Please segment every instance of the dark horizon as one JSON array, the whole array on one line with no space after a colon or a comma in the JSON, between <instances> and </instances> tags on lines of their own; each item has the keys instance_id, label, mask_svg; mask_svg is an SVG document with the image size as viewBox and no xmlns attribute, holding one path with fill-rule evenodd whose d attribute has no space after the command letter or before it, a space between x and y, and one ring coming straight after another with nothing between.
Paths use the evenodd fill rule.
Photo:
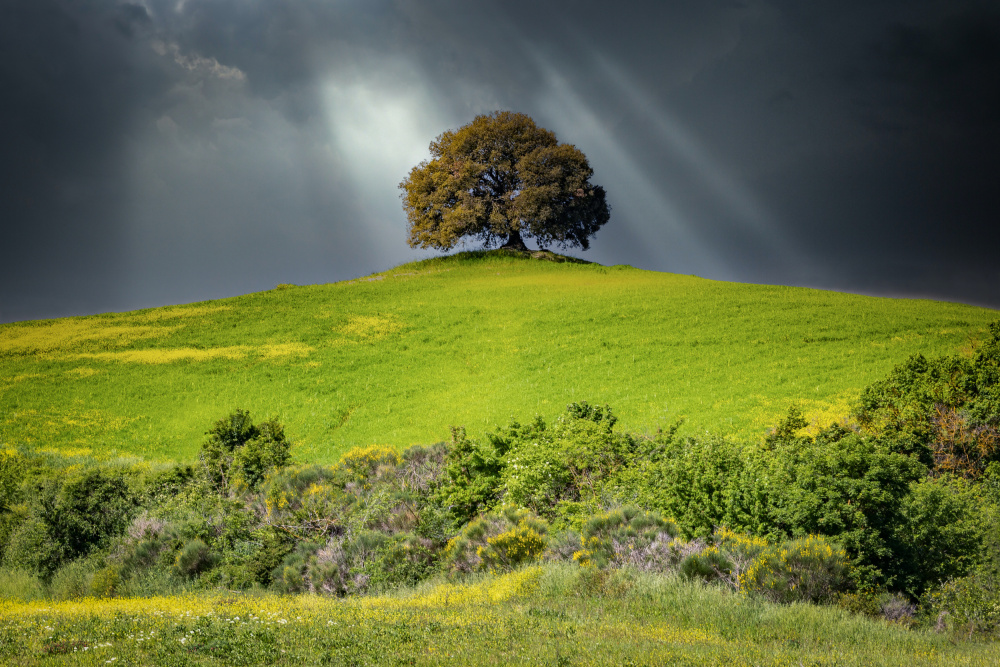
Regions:
<instances>
[{"instance_id":1,"label":"dark horizon","mask_svg":"<svg viewBox=\"0 0 1000 667\"><path fill-rule=\"evenodd\" d=\"M498 108L523 112L585 153L612 206L611 221L594 237L590 251L566 250L591 261L739 282L790 285L879 296L936 299L1000 309L1000 85L1000 7L991 2L867 2L711 1L700 3L556 1L539 6L526 0L332 3L321 0L250 4L236 0L143 0L78 3L67 0L9 0L0 10L0 120L6 129L1 157L0 322L119 311L212 299L269 289L280 283L315 284L354 278L438 253L410 250L405 243L405 219L396 187L438 134Z\"/></svg>"}]
</instances>

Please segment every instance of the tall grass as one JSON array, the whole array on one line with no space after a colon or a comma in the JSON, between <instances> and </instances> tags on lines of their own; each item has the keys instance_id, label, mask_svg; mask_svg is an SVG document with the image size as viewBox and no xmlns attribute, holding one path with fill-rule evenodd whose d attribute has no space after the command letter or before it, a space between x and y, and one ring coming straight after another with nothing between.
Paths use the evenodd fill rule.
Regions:
<instances>
[{"instance_id":1,"label":"tall grass","mask_svg":"<svg viewBox=\"0 0 1000 667\"><path fill-rule=\"evenodd\" d=\"M947 635L915 631L850 615L837 609L802 605L778 606L672 577L619 572L601 579L598 572L577 566L533 567L499 577L483 577L471 583L432 583L397 595L341 600L303 596L213 594L137 599L17 602L0 600L0 659L22 665L69 664L234 664L497 665L828 665L857 666L994 665L1000 658L998 644L952 641Z\"/></svg>"},{"instance_id":2,"label":"tall grass","mask_svg":"<svg viewBox=\"0 0 1000 667\"><path fill-rule=\"evenodd\" d=\"M617 266L550 262L468 253L408 265L351 282L280 289L210 302L114 314L0 325L0 445L25 445L64 454L188 460L194 456L209 424L238 406L285 423L298 460L330 463L351 446L379 443L398 447L447 439L449 425L465 425L473 436L515 415L555 416L569 402L581 400L612 404L626 429L655 428L685 416L689 431L719 431L756 438L795 400L811 418L828 422L845 416L858 390L913 353L944 354L970 344L997 315L997 311L949 303L867 297L798 288L728 283Z\"/></svg>"}]
</instances>

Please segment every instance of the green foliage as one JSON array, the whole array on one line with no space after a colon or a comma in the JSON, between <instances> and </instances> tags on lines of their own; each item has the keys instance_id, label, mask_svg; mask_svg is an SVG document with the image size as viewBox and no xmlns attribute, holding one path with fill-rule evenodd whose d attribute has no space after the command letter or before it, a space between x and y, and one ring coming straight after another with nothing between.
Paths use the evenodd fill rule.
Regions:
<instances>
[{"instance_id":1,"label":"green foliage","mask_svg":"<svg viewBox=\"0 0 1000 667\"><path fill-rule=\"evenodd\" d=\"M803 601L818 603L833 601L837 594L847 589L849 584L849 569L847 555L844 549L821 536L811 536L790 540L775 546L767 545L757 553L744 572L739 573L739 583L742 590L758 593L770 601L784 603ZM727 551L736 551L731 545L723 543Z\"/></svg>"},{"instance_id":2,"label":"green foliage","mask_svg":"<svg viewBox=\"0 0 1000 667\"><path fill-rule=\"evenodd\" d=\"M666 440L656 454L623 472L620 483L635 492L640 503L673 517L686 535L708 537L719 525L778 540L824 534L845 548L852 564L851 573L859 587L886 586L918 597L929 584L969 570L979 556L982 530L976 517L972 490L955 482L927 480L927 469L916 457L900 451L901 433L869 437L840 426L830 426L813 437L801 433L805 422L795 408L760 445L738 443L715 437Z\"/></svg>"},{"instance_id":3,"label":"green foliage","mask_svg":"<svg viewBox=\"0 0 1000 667\"><path fill-rule=\"evenodd\" d=\"M275 420L266 421L258 425L254 424L248 412L238 409L226 418L218 421L208 433L209 437L202 446L200 458L205 473L212 484L221 490L232 489L256 489L270 470L283 468L290 460L290 443L286 441L283 427Z\"/></svg>"},{"instance_id":4,"label":"green foliage","mask_svg":"<svg viewBox=\"0 0 1000 667\"><path fill-rule=\"evenodd\" d=\"M635 437L612 430L617 419L606 405L602 408L582 402L569 404L566 412L549 425L540 417L524 425L516 420L490 434L481 443L468 439L463 429L455 429L445 469L446 477L437 489L437 497L442 504L451 507L459 523L465 522L480 513L505 505L526 508L550 520L576 513L578 502L593 508L614 490L609 486L617 474L633 461L638 451Z\"/></svg>"},{"instance_id":5,"label":"green foliage","mask_svg":"<svg viewBox=\"0 0 1000 667\"><path fill-rule=\"evenodd\" d=\"M44 584L36 574L25 569L2 567L0 571L0 600L4 599L24 601L29 601L44 598L46 593Z\"/></svg>"},{"instance_id":6,"label":"green foliage","mask_svg":"<svg viewBox=\"0 0 1000 667\"><path fill-rule=\"evenodd\" d=\"M718 526L724 525L756 532L766 529L760 511L763 505L762 493L757 476L749 463L753 458L753 447L717 436L674 438L672 432L656 439L649 455L639 458L634 466L622 472L617 481L618 485L634 494L635 502L644 507L654 508L677 522L685 535L707 537Z\"/></svg>"},{"instance_id":7,"label":"green foliage","mask_svg":"<svg viewBox=\"0 0 1000 667\"><path fill-rule=\"evenodd\" d=\"M679 535L678 527L655 512L643 511L635 507L629 506L591 516L582 526L580 543L582 548L573 554L572 559L582 565L592 565L599 568L628 566L664 571L677 564L678 556L672 540Z\"/></svg>"},{"instance_id":8,"label":"green foliage","mask_svg":"<svg viewBox=\"0 0 1000 667\"><path fill-rule=\"evenodd\" d=\"M505 571L539 558L547 545L548 523L527 510L509 507L500 512L481 516L466 524L458 534L447 543L442 560L450 573L459 574L485 570L494 571Z\"/></svg>"},{"instance_id":9,"label":"green foliage","mask_svg":"<svg viewBox=\"0 0 1000 667\"><path fill-rule=\"evenodd\" d=\"M537 420L525 428L515 421L507 428L487 437L483 444L466 437L465 428L453 428L451 441L445 466L445 479L438 489L436 494L441 504L450 508L459 524L467 522L479 514L495 507L501 501L500 479L506 464L505 457L510 448L512 439L519 439L545 429L544 420Z\"/></svg>"},{"instance_id":10,"label":"green foliage","mask_svg":"<svg viewBox=\"0 0 1000 667\"><path fill-rule=\"evenodd\" d=\"M950 580L928 592L923 601L926 614L935 621L939 628L944 629L949 627L958 634L965 636L976 634L997 636L1000 632L1000 579L995 571L983 569L966 576Z\"/></svg>"},{"instance_id":11,"label":"green foliage","mask_svg":"<svg viewBox=\"0 0 1000 667\"><path fill-rule=\"evenodd\" d=\"M195 538L188 541L176 556L174 563L175 570L180 576L193 577L211 568L216 560L209 546L199 538Z\"/></svg>"},{"instance_id":12,"label":"green foliage","mask_svg":"<svg viewBox=\"0 0 1000 667\"><path fill-rule=\"evenodd\" d=\"M52 575L48 588L50 596L56 600L67 600L83 598L92 596L92 582L94 571L92 563L85 560L68 561Z\"/></svg>"},{"instance_id":13,"label":"green foliage","mask_svg":"<svg viewBox=\"0 0 1000 667\"><path fill-rule=\"evenodd\" d=\"M903 504L910 492L910 485L926 476L926 468L913 457L898 453L870 438L866 438L841 427L831 427L815 438L798 438L772 441L762 458L767 477L764 492L767 504L763 522L770 534L793 536L820 534L829 536L844 546L853 563L854 574L860 586L881 584L900 587L911 565L901 553L897 529L904 521Z\"/></svg>"},{"instance_id":14,"label":"green foliage","mask_svg":"<svg viewBox=\"0 0 1000 667\"><path fill-rule=\"evenodd\" d=\"M44 522L36 517L30 516L24 518L12 532L5 549L5 566L47 576L52 574L64 560L64 549L50 535Z\"/></svg>"},{"instance_id":15,"label":"green foliage","mask_svg":"<svg viewBox=\"0 0 1000 667\"><path fill-rule=\"evenodd\" d=\"M732 564L725 553L714 546L709 546L686 556L680 563L679 571L684 576L690 579L696 579L708 582L721 581L732 571Z\"/></svg>"},{"instance_id":16,"label":"green foliage","mask_svg":"<svg viewBox=\"0 0 1000 667\"><path fill-rule=\"evenodd\" d=\"M896 435L913 443L910 449L918 454L937 471L978 479L992 462L1000 461L1000 321L990 325L988 338L970 355L951 355L929 360L920 354L911 356L908 361L896 367L886 379L873 383L862 392L857 412L859 423L874 433Z\"/></svg>"},{"instance_id":17,"label":"green foliage","mask_svg":"<svg viewBox=\"0 0 1000 667\"><path fill-rule=\"evenodd\" d=\"M401 463L400 453L390 447L374 445L375 446L353 448L343 455L338 465L338 477L344 482L369 486L380 470L393 469Z\"/></svg>"},{"instance_id":18,"label":"green foliage","mask_svg":"<svg viewBox=\"0 0 1000 667\"><path fill-rule=\"evenodd\" d=\"M488 248L503 239L506 247L524 250L522 236L535 237L540 245L578 246L586 250L590 239L609 219L610 211L603 188L588 182L593 173L584 154L572 145L558 144L553 133L538 126L526 114L498 111L487 115L481 115L457 130L444 132L430 144L432 159L416 166L399 186L408 220L408 242L410 246L449 250L465 236L480 238Z\"/></svg>"},{"instance_id":19,"label":"green foliage","mask_svg":"<svg viewBox=\"0 0 1000 667\"><path fill-rule=\"evenodd\" d=\"M916 597L921 595L930 586L955 577L961 577L980 564L984 556L984 539L987 529L984 513L995 511L975 486L960 478L943 476L938 478L928 478L911 485L910 494L903 499L897 540L900 545L901 559L906 564L897 587Z\"/></svg>"},{"instance_id":20,"label":"green foliage","mask_svg":"<svg viewBox=\"0 0 1000 667\"><path fill-rule=\"evenodd\" d=\"M136 511L140 498L129 485L123 471L94 468L73 473L61 478L51 478L40 481L33 490L36 495L29 511L23 515L23 522L12 533L6 552L6 562L11 565L25 568L49 577L64 563L86 556L96 549L108 545L112 539L121 534Z\"/></svg>"}]
</instances>

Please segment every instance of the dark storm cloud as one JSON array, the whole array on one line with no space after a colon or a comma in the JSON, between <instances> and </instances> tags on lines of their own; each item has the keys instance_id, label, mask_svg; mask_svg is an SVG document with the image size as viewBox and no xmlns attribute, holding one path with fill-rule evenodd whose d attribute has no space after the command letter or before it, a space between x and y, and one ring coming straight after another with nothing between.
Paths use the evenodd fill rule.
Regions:
<instances>
[{"instance_id":1,"label":"dark storm cloud","mask_svg":"<svg viewBox=\"0 0 1000 667\"><path fill-rule=\"evenodd\" d=\"M1000 276L995 256L1000 103L1000 13L984 2L573 2L341 1L154 0L73 2L66 0L10 0L0 10L0 119L4 132L0 320L156 305L265 289L279 282L320 282L351 277L424 255L405 248L404 221L395 186L438 133L498 107L524 111L587 154L614 207L612 221L593 242L590 259L719 278L955 299L1000 306Z\"/></svg>"},{"instance_id":2,"label":"dark storm cloud","mask_svg":"<svg viewBox=\"0 0 1000 667\"><path fill-rule=\"evenodd\" d=\"M121 179L123 166L121 155L130 130L131 112L118 102L134 91L157 86L155 72L144 70L141 53L135 53L133 35L142 28L144 14L113 6L95 11L52 0L5 2L0 9L0 164L2 239L0 243L0 318L8 320L20 317L98 310L114 302L121 278L123 225Z\"/></svg>"}]
</instances>

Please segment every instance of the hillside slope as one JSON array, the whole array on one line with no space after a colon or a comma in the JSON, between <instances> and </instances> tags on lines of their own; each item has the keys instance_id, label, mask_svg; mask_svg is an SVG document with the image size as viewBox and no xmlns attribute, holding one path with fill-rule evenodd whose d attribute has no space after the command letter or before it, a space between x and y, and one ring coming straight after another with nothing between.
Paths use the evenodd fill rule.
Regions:
<instances>
[{"instance_id":1,"label":"hillside slope","mask_svg":"<svg viewBox=\"0 0 1000 667\"><path fill-rule=\"evenodd\" d=\"M350 446L379 442L400 446L447 439L449 425L464 425L474 434L516 415L524 420L537 413L551 418L569 402L582 400L613 405L627 429L655 429L685 416L687 429L719 431L749 437L758 435L794 401L822 422L841 417L859 390L914 352L932 355L954 352L973 341L998 311L950 303L868 297L797 288L729 283L618 266L556 262L480 253L465 253L407 265L354 281L302 287L289 286L228 299L124 313L0 325L0 444L53 449L65 454L121 455L180 460L193 458L209 424L238 406L285 423L298 460L330 462Z\"/></svg>"}]
</instances>

